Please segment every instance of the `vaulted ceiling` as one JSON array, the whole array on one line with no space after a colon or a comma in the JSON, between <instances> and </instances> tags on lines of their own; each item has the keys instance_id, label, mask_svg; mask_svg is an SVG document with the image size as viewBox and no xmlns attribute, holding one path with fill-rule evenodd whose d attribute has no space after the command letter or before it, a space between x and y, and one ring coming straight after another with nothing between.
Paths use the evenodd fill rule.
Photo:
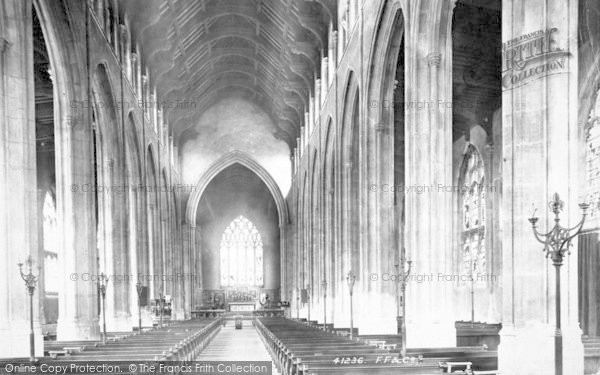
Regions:
<instances>
[{"instance_id":1,"label":"vaulted ceiling","mask_svg":"<svg viewBox=\"0 0 600 375\"><path fill-rule=\"evenodd\" d=\"M276 137L287 142L292 149L302 123L315 77L320 72L321 50L327 50L327 29L331 21L335 22L335 0L130 0L122 2L130 19L133 38L141 47L141 53L157 88L160 100L172 103L190 103L183 106L171 105L165 111L165 117L173 127L174 137L179 138L192 127L205 110L220 99L234 95L246 98L261 106L271 117L275 126L273 132Z\"/></svg>"}]
</instances>

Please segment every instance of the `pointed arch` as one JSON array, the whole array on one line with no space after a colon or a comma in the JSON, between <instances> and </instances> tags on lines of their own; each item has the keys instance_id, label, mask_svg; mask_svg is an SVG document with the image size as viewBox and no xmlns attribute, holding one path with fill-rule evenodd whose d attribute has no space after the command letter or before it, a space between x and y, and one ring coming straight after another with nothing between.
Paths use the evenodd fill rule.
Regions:
<instances>
[{"instance_id":1,"label":"pointed arch","mask_svg":"<svg viewBox=\"0 0 600 375\"><path fill-rule=\"evenodd\" d=\"M198 205L205 189L215 176L228 167L234 164L240 164L248 168L261 178L269 190L272 195L277 207L279 219L279 227L282 228L288 223L288 217L287 206L282 194L277 184L271 175L261 165L248 155L240 151L232 151L222 156L213 163L200 178L188 201L186 216L188 223L195 227Z\"/></svg>"}]
</instances>

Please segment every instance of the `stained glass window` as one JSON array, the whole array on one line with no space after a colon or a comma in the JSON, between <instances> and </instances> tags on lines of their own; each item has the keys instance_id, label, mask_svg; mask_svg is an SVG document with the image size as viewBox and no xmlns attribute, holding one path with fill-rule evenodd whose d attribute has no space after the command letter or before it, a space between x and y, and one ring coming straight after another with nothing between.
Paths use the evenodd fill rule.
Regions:
<instances>
[{"instance_id":1,"label":"stained glass window","mask_svg":"<svg viewBox=\"0 0 600 375\"><path fill-rule=\"evenodd\" d=\"M221 287L234 286L263 286L263 245L261 236L257 229L252 222L243 216L239 216L231 222L222 235L220 245L221 279Z\"/></svg>"},{"instance_id":2,"label":"stained glass window","mask_svg":"<svg viewBox=\"0 0 600 375\"><path fill-rule=\"evenodd\" d=\"M600 92L599 92L594 106L590 112L586 126L586 158L587 202L590 203L590 215L596 218L599 214L600 196Z\"/></svg>"},{"instance_id":3,"label":"stained glass window","mask_svg":"<svg viewBox=\"0 0 600 375\"><path fill-rule=\"evenodd\" d=\"M462 266L465 274L486 274L485 224L485 210L484 163L477 149L470 144L465 155L461 169L461 184L460 199L462 219L462 234L461 238L462 246Z\"/></svg>"}]
</instances>

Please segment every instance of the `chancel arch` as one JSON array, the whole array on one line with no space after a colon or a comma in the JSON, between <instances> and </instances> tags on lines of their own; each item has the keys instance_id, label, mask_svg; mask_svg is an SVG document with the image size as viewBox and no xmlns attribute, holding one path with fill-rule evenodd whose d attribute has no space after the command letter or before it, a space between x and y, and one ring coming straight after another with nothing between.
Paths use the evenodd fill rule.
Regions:
<instances>
[{"instance_id":1,"label":"chancel arch","mask_svg":"<svg viewBox=\"0 0 600 375\"><path fill-rule=\"evenodd\" d=\"M201 252L202 266L201 270L202 278L201 300L194 302L201 308L254 308L260 295L268 295L271 302L280 301L281 255L281 233L278 207L270 190L259 175L242 163L234 162L224 168L211 179L204 189L196 211L195 223L200 233L200 246L197 251Z\"/></svg>"},{"instance_id":2,"label":"chancel arch","mask_svg":"<svg viewBox=\"0 0 600 375\"><path fill-rule=\"evenodd\" d=\"M269 189L275 200L279 216L279 225L283 227L288 221L288 217L287 206L279 189L277 184L266 170L258 163L249 156L244 153L237 151L232 151L222 156L210 166L198 181L190 197L187 205L186 216L187 220L192 224L195 220L198 203L203 192L210 181L221 171L231 165L237 163L245 166L259 176Z\"/></svg>"}]
</instances>

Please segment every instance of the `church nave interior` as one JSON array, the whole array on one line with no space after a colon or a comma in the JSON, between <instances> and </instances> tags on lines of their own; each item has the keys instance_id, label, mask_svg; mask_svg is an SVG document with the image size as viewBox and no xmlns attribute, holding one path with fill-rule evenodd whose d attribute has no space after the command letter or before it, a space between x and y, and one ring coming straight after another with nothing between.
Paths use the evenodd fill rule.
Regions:
<instances>
[{"instance_id":1,"label":"church nave interior","mask_svg":"<svg viewBox=\"0 0 600 375\"><path fill-rule=\"evenodd\" d=\"M78 365L71 373L110 373L109 369L88 367L117 363L181 366L238 362L247 368L194 369L197 373L362 374L600 374L600 0L135 0L1 0L0 9L0 141L0 366L4 371L34 373L32 367L6 367Z\"/></svg>"}]
</instances>

